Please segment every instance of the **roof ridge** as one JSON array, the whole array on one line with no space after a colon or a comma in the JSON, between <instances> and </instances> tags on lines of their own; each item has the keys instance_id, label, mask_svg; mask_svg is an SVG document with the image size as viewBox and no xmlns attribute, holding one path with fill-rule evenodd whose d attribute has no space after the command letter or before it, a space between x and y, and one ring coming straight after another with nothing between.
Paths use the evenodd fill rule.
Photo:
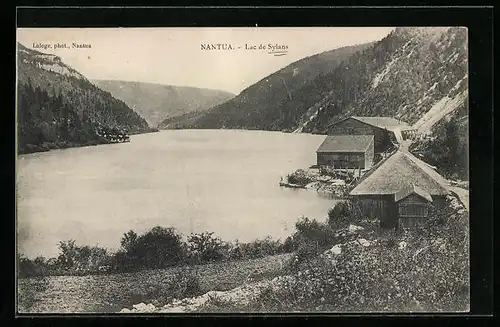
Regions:
<instances>
[{"instance_id":1,"label":"roof ridge","mask_svg":"<svg viewBox=\"0 0 500 327\"><path fill-rule=\"evenodd\" d=\"M399 150L396 150L389 155L378 162L378 163L371 167L371 169L359 179L357 184L356 185L349 193L349 194L355 189L364 181L370 176L381 166L390 158L394 156L398 151Z\"/></svg>"},{"instance_id":2,"label":"roof ridge","mask_svg":"<svg viewBox=\"0 0 500 327\"><path fill-rule=\"evenodd\" d=\"M429 164L424 161L419 159L412 154L408 151L402 151L403 154L416 165L428 176L433 180L436 182L444 189L449 193L449 189L448 185L444 184L442 180L447 180L442 176L438 173L439 172L433 170L436 175L440 177L439 180L436 177L429 174L428 170L421 167L420 161L423 164L428 166L428 169L432 169L429 165Z\"/></svg>"}]
</instances>

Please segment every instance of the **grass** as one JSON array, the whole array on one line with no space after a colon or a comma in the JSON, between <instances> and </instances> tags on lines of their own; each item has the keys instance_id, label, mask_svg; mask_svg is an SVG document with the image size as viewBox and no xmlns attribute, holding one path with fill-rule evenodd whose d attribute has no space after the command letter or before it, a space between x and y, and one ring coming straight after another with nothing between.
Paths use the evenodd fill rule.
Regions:
<instances>
[{"instance_id":1,"label":"grass","mask_svg":"<svg viewBox=\"0 0 500 327\"><path fill-rule=\"evenodd\" d=\"M55 276L45 277L42 291L36 293L36 298L26 290L40 283L36 278L19 279L19 312L67 313L90 312L116 312L123 308L142 302L163 305L171 290L169 286L176 282L176 278L187 271L197 274L199 278L199 291L200 295L211 290L225 291L234 288L246 282L250 278L255 281L267 278L272 278L281 274L286 260L291 257L291 254L284 254L255 259L223 262L185 267L176 267L164 269L146 270L134 273L103 275L77 276Z\"/></svg>"}]
</instances>

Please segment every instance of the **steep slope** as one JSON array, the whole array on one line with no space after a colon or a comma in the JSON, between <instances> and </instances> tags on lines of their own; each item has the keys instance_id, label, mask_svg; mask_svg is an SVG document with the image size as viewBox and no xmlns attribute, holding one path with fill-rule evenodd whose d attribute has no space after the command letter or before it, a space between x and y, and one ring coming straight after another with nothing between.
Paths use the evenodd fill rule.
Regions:
<instances>
[{"instance_id":1,"label":"steep slope","mask_svg":"<svg viewBox=\"0 0 500 327\"><path fill-rule=\"evenodd\" d=\"M131 133L145 132L150 130L147 122L120 100L113 98L111 94L96 87L86 78L81 74L67 65L57 56L43 53L29 49L18 43L18 51L17 70L18 78L17 99L18 147L19 153L25 153L57 148L93 144L106 143L106 139L99 136L97 130L103 128L125 130Z\"/></svg>"},{"instance_id":2,"label":"steep slope","mask_svg":"<svg viewBox=\"0 0 500 327\"><path fill-rule=\"evenodd\" d=\"M176 86L137 82L116 81L110 80L91 80L95 85L104 90L109 92L115 97L123 101L148 121L151 126L155 126L165 119L195 111L204 111L222 103L234 97L234 94L225 91Z\"/></svg>"},{"instance_id":3,"label":"steep slope","mask_svg":"<svg viewBox=\"0 0 500 327\"><path fill-rule=\"evenodd\" d=\"M243 91L236 97L222 104L195 118L191 117L185 125L178 122L178 126L192 128L236 128L278 130L285 128L292 128L297 125L307 108L323 97L320 91L311 86L311 82L335 70L340 63L355 53L367 49L372 43L344 47L305 58L293 63L261 80Z\"/></svg>"},{"instance_id":4,"label":"steep slope","mask_svg":"<svg viewBox=\"0 0 500 327\"><path fill-rule=\"evenodd\" d=\"M451 179L468 180L469 170L469 144L468 107L468 103L466 102L452 112L444 116L440 121L433 125L433 128L427 133L425 137L418 139L411 144L409 149L413 154L436 167L439 172L444 176Z\"/></svg>"},{"instance_id":5,"label":"steep slope","mask_svg":"<svg viewBox=\"0 0 500 327\"><path fill-rule=\"evenodd\" d=\"M468 100L467 30L463 28L397 28L391 34L362 53L356 54L340 65L336 71L325 78L322 89L330 90L324 92L322 99L308 110L316 108L318 113L303 130L319 133L324 133L328 124L350 115L375 116L387 116L394 117L412 124L422 132L428 132L440 118L451 113Z\"/></svg>"}]
</instances>

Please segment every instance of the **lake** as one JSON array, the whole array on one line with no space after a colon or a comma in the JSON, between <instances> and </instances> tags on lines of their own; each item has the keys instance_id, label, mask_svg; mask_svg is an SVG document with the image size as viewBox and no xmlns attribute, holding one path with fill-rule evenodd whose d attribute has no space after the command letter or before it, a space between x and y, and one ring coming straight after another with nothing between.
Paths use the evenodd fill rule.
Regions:
<instances>
[{"instance_id":1,"label":"lake","mask_svg":"<svg viewBox=\"0 0 500 327\"><path fill-rule=\"evenodd\" d=\"M294 232L294 224L302 215L324 221L329 208L335 204L335 200L323 197L312 190L279 188L280 177L300 168L307 168L316 162L315 151L326 136L275 132L232 130L167 130L156 133L131 136L131 143L103 145L60 150L19 156L17 164L17 203L18 245L20 252L31 258L40 255L48 257L57 256L59 241L73 239L77 244L102 246L114 250L119 247L122 235L130 229L141 233L155 226L174 227L181 233L210 231L226 241L240 240L244 242L268 236L283 239Z\"/></svg>"}]
</instances>

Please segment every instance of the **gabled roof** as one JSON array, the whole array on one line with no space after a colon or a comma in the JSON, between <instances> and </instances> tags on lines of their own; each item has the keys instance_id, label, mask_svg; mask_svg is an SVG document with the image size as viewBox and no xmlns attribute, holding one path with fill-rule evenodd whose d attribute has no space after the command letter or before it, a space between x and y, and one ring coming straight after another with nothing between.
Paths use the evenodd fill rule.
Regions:
<instances>
[{"instance_id":1,"label":"gabled roof","mask_svg":"<svg viewBox=\"0 0 500 327\"><path fill-rule=\"evenodd\" d=\"M367 150L374 138L374 135L335 135L333 136L327 136L316 152L318 153L341 152L364 152Z\"/></svg>"},{"instance_id":2,"label":"gabled roof","mask_svg":"<svg viewBox=\"0 0 500 327\"><path fill-rule=\"evenodd\" d=\"M431 195L445 195L449 194L449 187L448 182L428 165L424 162L414 157L413 155L406 151L399 149L388 158L379 166L365 175L354 189L350 193L350 195L385 195L398 193L403 188L412 185L416 185Z\"/></svg>"},{"instance_id":3,"label":"gabled roof","mask_svg":"<svg viewBox=\"0 0 500 327\"><path fill-rule=\"evenodd\" d=\"M429 202L433 202L433 200L430 194L421 188L413 184L411 184L411 185L403 187L401 190L395 193L395 199L394 197L395 202L399 202L407 197L412 194L415 194L421 197Z\"/></svg>"},{"instance_id":4,"label":"gabled roof","mask_svg":"<svg viewBox=\"0 0 500 327\"><path fill-rule=\"evenodd\" d=\"M379 116L375 117L355 116L351 116L333 124L329 124L328 128L348 119L354 119L366 124L391 131L396 130L403 130L411 128L407 123L396 119L391 117L381 117Z\"/></svg>"}]
</instances>

